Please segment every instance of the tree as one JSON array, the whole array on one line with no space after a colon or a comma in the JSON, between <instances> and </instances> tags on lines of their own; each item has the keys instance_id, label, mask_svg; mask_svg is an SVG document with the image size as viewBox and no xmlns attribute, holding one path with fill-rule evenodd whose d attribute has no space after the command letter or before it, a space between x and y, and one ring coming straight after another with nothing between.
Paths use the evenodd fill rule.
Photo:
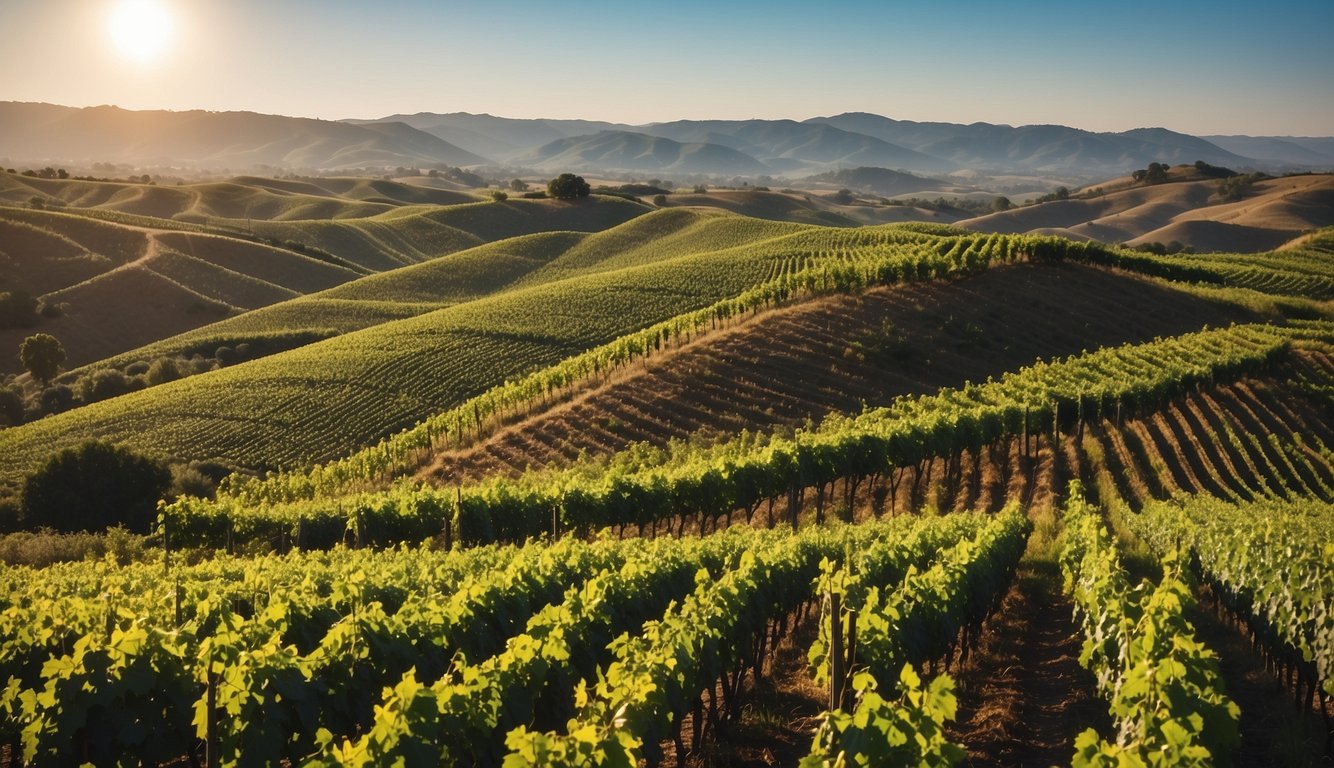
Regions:
<instances>
[{"instance_id":1,"label":"tree","mask_svg":"<svg viewBox=\"0 0 1334 768\"><path fill-rule=\"evenodd\" d=\"M491 199L495 202L503 202L508 199L508 195L506 192L498 190L493 190L490 194Z\"/></svg>"},{"instance_id":2,"label":"tree","mask_svg":"<svg viewBox=\"0 0 1334 768\"><path fill-rule=\"evenodd\" d=\"M66 353L59 341L49 334L39 333L26 338L20 346L19 359L25 369L44 386L47 386L59 371L60 367L67 359Z\"/></svg>"},{"instance_id":3,"label":"tree","mask_svg":"<svg viewBox=\"0 0 1334 768\"><path fill-rule=\"evenodd\" d=\"M516 178L509 181L509 187L511 191L520 192L528 191L529 185L521 179Z\"/></svg>"},{"instance_id":4,"label":"tree","mask_svg":"<svg viewBox=\"0 0 1334 768\"><path fill-rule=\"evenodd\" d=\"M1007 196L998 196L993 200L992 207L993 210L999 212L1008 210L1012 207L1012 203Z\"/></svg>"},{"instance_id":5,"label":"tree","mask_svg":"<svg viewBox=\"0 0 1334 768\"><path fill-rule=\"evenodd\" d=\"M589 196L592 187L582 177L569 173L562 173L548 183L547 192L549 197L566 200Z\"/></svg>"},{"instance_id":6,"label":"tree","mask_svg":"<svg viewBox=\"0 0 1334 768\"><path fill-rule=\"evenodd\" d=\"M156 518L157 503L171 484L171 474L162 463L109 443L91 441L58 453L25 479L23 491L24 522L28 527L45 526L68 532L85 530L94 531L121 524L136 532L148 534Z\"/></svg>"},{"instance_id":7,"label":"tree","mask_svg":"<svg viewBox=\"0 0 1334 768\"><path fill-rule=\"evenodd\" d=\"M660 207L665 206L667 202L667 197L663 194L657 194L653 199L653 205Z\"/></svg>"}]
</instances>

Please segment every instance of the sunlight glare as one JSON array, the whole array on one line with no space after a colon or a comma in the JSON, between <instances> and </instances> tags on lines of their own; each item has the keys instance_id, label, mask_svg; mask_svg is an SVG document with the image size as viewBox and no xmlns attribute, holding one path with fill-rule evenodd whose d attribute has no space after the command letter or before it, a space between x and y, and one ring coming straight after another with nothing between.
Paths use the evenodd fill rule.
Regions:
<instances>
[{"instance_id":1,"label":"sunlight glare","mask_svg":"<svg viewBox=\"0 0 1334 768\"><path fill-rule=\"evenodd\" d=\"M174 30L174 21L170 10L161 0L121 0L111 11L108 29L112 43L123 56L138 63L148 63L159 59L165 52L172 41Z\"/></svg>"}]
</instances>

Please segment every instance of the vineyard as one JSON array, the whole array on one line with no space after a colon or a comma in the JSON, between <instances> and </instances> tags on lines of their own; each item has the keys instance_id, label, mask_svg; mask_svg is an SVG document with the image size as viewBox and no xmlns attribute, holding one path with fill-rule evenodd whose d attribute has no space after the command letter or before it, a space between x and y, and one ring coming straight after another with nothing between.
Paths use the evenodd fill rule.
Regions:
<instances>
[{"instance_id":1,"label":"vineyard","mask_svg":"<svg viewBox=\"0 0 1334 768\"><path fill-rule=\"evenodd\" d=\"M351 281L192 333L218 334L312 327L326 305L343 333L290 351L76 409L0 433L0 479L15 484L45 451L94 437L269 473L232 475L213 496L164 501L147 559L0 568L0 765L398 766L1013 765L1328 765L1334 745L1334 327L1329 310L1334 271L1318 249L1161 257L1048 237L972 234L926 225L832 229L680 208L658 211L597 233L528 234ZM369 217L390 222L433 215L411 204ZM484 230L491 205L449 217ZM319 223L321 247L336 248L336 220Z\"/></svg>"}]
</instances>

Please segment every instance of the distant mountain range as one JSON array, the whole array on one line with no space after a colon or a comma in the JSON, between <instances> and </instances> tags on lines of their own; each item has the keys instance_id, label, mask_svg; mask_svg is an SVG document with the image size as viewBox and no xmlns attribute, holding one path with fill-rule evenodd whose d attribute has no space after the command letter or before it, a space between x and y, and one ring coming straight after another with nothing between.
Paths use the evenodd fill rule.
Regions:
<instances>
[{"instance_id":1,"label":"distant mountain range","mask_svg":"<svg viewBox=\"0 0 1334 768\"><path fill-rule=\"evenodd\" d=\"M400 123L386 122L363 125L244 112L170 111L130 111L107 105L81 109L44 104L0 102L0 157L16 162L109 162L142 165L183 165L212 168L249 169L258 166L313 169L320 168L388 167L433 164L461 166L487 163L486 159L429 134Z\"/></svg>"},{"instance_id":2,"label":"distant mountain range","mask_svg":"<svg viewBox=\"0 0 1334 768\"><path fill-rule=\"evenodd\" d=\"M559 170L797 178L863 166L938 175L964 169L1001 173L1091 176L1123 174L1153 162L1188 163L1198 160L1239 170L1293 171L1334 169L1334 138L1219 136L1198 137L1161 128L1140 128L1117 133L1097 133L1059 125L1020 126L903 121L867 113L851 113L805 120L684 120L639 126L586 120L516 119L469 113L394 115L377 120L328 121L240 112L130 111L108 106L80 109L44 104L0 102L0 157L14 161L97 161L242 169L262 165L299 169L451 165Z\"/></svg>"}]
</instances>

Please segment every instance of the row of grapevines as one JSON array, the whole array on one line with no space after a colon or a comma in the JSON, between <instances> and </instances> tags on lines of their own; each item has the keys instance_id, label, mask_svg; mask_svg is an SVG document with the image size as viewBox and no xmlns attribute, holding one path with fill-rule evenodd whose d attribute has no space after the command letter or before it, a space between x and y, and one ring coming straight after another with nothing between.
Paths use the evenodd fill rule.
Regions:
<instances>
[{"instance_id":1,"label":"row of grapevines","mask_svg":"<svg viewBox=\"0 0 1334 768\"><path fill-rule=\"evenodd\" d=\"M427 687L406 676L378 710L374 726L362 737L336 746L330 740L323 759L331 764L367 766L404 761L435 765L498 765L505 753L505 735L518 726L557 727L575 714L574 700L569 693L580 680L591 680L610 659L614 638L639 632L645 621L662 615L668 605L713 580L708 574L674 568L667 557L591 580L582 590L571 590L564 603L551 606L531 621L526 634L511 641L505 652L477 664L456 664L445 676ZM752 531L745 535L744 551L753 552L791 544L790 533ZM852 539L889 536L912 527L908 522L843 530ZM670 568L665 575L671 586L653 582L649 569ZM806 536L828 539L826 532L811 531Z\"/></svg>"},{"instance_id":2,"label":"row of grapevines","mask_svg":"<svg viewBox=\"0 0 1334 768\"><path fill-rule=\"evenodd\" d=\"M515 480L500 478L456 490L402 487L386 492L280 504L258 504L227 497L214 502L186 498L163 510L169 534L182 543L221 546L226 534L270 538L284 536L303 524L389 531L388 539L414 532L423 539L449 527L461 540L472 543L522 539L555 529L588 531L605 526L698 516L702 523L805 488L820 488L838 479L860 479L1025 435L1047 432L1107 413L1153 409L1188 390L1261 369L1286 353L1289 341L1284 331L1267 326L1243 325L1092 352L1064 360L1030 366L985 384L942 390L938 395L899 399L891 407L868 410L853 418L830 417L817 428L786 437L736 439L708 448L680 447L670 454L627 451L604 465L589 464L555 472L531 472Z\"/></svg>"},{"instance_id":3,"label":"row of grapevines","mask_svg":"<svg viewBox=\"0 0 1334 768\"><path fill-rule=\"evenodd\" d=\"M1297 672L1299 690L1306 686L1313 694L1318 685L1325 696L1334 696L1334 566L1334 504L1312 500L1293 502L1270 501L1237 505L1203 495L1187 499L1150 503L1139 515L1128 518L1136 533L1160 553L1184 546L1200 573L1223 603L1244 620L1254 637L1286 667Z\"/></svg>"},{"instance_id":4,"label":"row of grapevines","mask_svg":"<svg viewBox=\"0 0 1334 768\"><path fill-rule=\"evenodd\" d=\"M232 600L209 591L196 603L193 616L177 623L156 609L160 590L146 589L141 601L127 600L101 622L33 621L34 627L1 642L8 682L0 698L5 741L21 735L25 760L75 759L82 750L151 754L167 761L194 748L209 727L218 746L244 744L261 756L303 754L313 750L315 727L346 734L371 719L377 691L412 667L439 676L455 655L484 658L503 648L505 639L522 630L526 618L576 584L607 568L618 566L640 548L621 542L586 543L568 539L551 546L531 545L505 559L477 558L474 573L452 572L453 580L405 597L393 611L369 597L376 576L393 574L393 565L377 570L375 557L362 558L326 591L316 589L276 595L244 616L234 611ZM64 603L87 606L75 618L97 613L99 598L70 597ZM223 722L252 729L235 739ZM170 578L150 576L171 589ZM13 626L23 627L22 616L16 611ZM159 724L151 733L144 730L147 723ZM396 553L379 556L392 562Z\"/></svg>"},{"instance_id":5,"label":"row of grapevines","mask_svg":"<svg viewBox=\"0 0 1334 768\"><path fill-rule=\"evenodd\" d=\"M622 636L609 647L616 659L592 682L585 683L574 691L578 714L561 729L516 728L507 734L506 768L525 766L636 766L642 758L652 765L662 758L661 743L669 738L684 755L683 719L692 711L697 739L704 725L739 710L738 694L746 674L762 675L766 647L775 624L812 599L821 564L864 548L880 552L875 561L885 574L904 573L923 565L960 535L967 537L986 522L985 517L970 515L900 524L901 535L849 542L846 529L811 528L769 547L747 553L737 567L715 582L701 584L679 607L647 625L639 636ZM702 691L710 698L707 716L702 705Z\"/></svg>"},{"instance_id":6,"label":"row of grapevines","mask_svg":"<svg viewBox=\"0 0 1334 768\"><path fill-rule=\"evenodd\" d=\"M899 583L882 581L878 568L849 563L840 568L826 567L818 586L831 597L825 608L832 611L833 596L839 596L840 616L826 616L809 655L817 681L847 693L833 696L839 705L823 714L810 754L802 766L958 764L964 752L944 736L944 724L954 716L955 702L949 677L942 674L924 688L915 669L943 656L947 667L958 646L966 653L982 621L995 610L1014 574L1033 524L1014 506L982 527L971 540L963 539L924 571L910 571ZM851 684L834 678L835 674L851 676ZM833 643L833 631L840 631L842 643ZM852 696L857 702L850 710L845 708ZM885 698L897 688L897 699ZM836 651L847 659L832 659Z\"/></svg>"},{"instance_id":7,"label":"row of grapevines","mask_svg":"<svg viewBox=\"0 0 1334 768\"><path fill-rule=\"evenodd\" d=\"M1181 565L1175 554L1163 558L1164 576L1156 586L1146 583L1134 588L1118 556L1116 546L1098 511L1084 501L1078 483L1073 483L1066 511L1060 558L1066 589L1073 597L1076 619L1086 635L1080 662L1094 673L1100 693L1108 702L1117 732L1111 743L1090 728L1077 737L1074 765L1107 768L1118 766L1207 766L1227 762L1238 741L1239 708L1225 693L1216 657L1197 637L1184 612L1191 598L1189 586L1181 580Z\"/></svg>"}]
</instances>

